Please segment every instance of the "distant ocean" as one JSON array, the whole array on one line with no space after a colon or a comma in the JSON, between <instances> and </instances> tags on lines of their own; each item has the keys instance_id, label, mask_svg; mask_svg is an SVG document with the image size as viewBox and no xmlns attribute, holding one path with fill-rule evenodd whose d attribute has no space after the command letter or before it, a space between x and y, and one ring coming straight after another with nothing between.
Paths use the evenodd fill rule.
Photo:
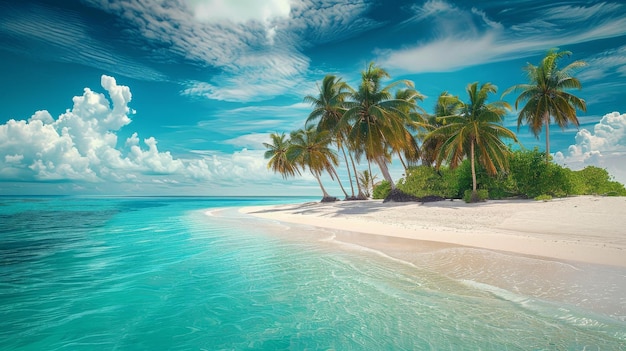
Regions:
<instances>
[{"instance_id":1,"label":"distant ocean","mask_svg":"<svg viewBox=\"0 0 626 351\"><path fill-rule=\"evenodd\" d=\"M0 350L416 350L626 350L626 322L582 309L456 280L372 251L344 247L329 242L330 232L304 227L293 227L240 214L237 207L315 201L319 198L230 198L118 197L102 198L80 197L0 197Z\"/></svg>"}]
</instances>

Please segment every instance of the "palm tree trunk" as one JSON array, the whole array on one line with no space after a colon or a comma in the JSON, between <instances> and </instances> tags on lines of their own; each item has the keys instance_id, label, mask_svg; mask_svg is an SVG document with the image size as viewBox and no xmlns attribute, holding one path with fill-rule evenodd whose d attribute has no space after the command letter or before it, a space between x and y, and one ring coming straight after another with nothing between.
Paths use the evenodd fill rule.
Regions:
<instances>
[{"instance_id":1,"label":"palm tree trunk","mask_svg":"<svg viewBox=\"0 0 626 351\"><path fill-rule=\"evenodd\" d=\"M545 112L544 116L546 128L546 162L550 162L550 141L549 137L550 121L550 116L548 112Z\"/></svg>"},{"instance_id":2,"label":"palm tree trunk","mask_svg":"<svg viewBox=\"0 0 626 351\"><path fill-rule=\"evenodd\" d=\"M332 173L333 173L337 180L339 184L341 189L345 196L345 198L348 198L349 196L345 189L344 188L340 179L336 171L332 168L331 169Z\"/></svg>"},{"instance_id":3,"label":"palm tree trunk","mask_svg":"<svg viewBox=\"0 0 626 351\"><path fill-rule=\"evenodd\" d=\"M358 174L355 163L354 158L350 152L349 154L350 158L357 185L358 194L358 198L361 199L365 198L365 196L363 192L362 187L361 185L357 174Z\"/></svg>"},{"instance_id":4,"label":"palm tree trunk","mask_svg":"<svg viewBox=\"0 0 626 351\"><path fill-rule=\"evenodd\" d=\"M474 151L475 147L473 139L470 144L470 153L471 159L470 157L471 167L472 177L473 187L472 189L474 194L477 192L477 182L475 166L475 156Z\"/></svg>"},{"instance_id":5,"label":"palm tree trunk","mask_svg":"<svg viewBox=\"0 0 626 351\"><path fill-rule=\"evenodd\" d=\"M385 159L384 161L384 156L380 156L382 157L376 157L374 161L378 164L380 169L383 176L390 184L391 190L395 190L395 185L392 179L390 174Z\"/></svg>"},{"instance_id":6,"label":"palm tree trunk","mask_svg":"<svg viewBox=\"0 0 626 351\"><path fill-rule=\"evenodd\" d=\"M347 170L351 188L351 193L353 198L354 196L354 187L351 173L350 168L350 164L349 166L348 160L345 149L342 143L340 143L339 146L343 154L346 165ZM347 193L346 196L347 197L348 197Z\"/></svg>"},{"instance_id":7,"label":"palm tree trunk","mask_svg":"<svg viewBox=\"0 0 626 351\"><path fill-rule=\"evenodd\" d=\"M371 166L371 162L368 158L368 167L370 175L370 176L373 180L373 174ZM372 182L372 194L373 192L373 187L374 185L372 180Z\"/></svg>"},{"instance_id":8,"label":"palm tree trunk","mask_svg":"<svg viewBox=\"0 0 626 351\"><path fill-rule=\"evenodd\" d=\"M406 164L401 155L400 151L397 152L400 162L401 161L402 164L405 171L405 174L408 173L408 168Z\"/></svg>"},{"instance_id":9,"label":"palm tree trunk","mask_svg":"<svg viewBox=\"0 0 626 351\"><path fill-rule=\"evenodd\" d=\"M317 173L313 172L312 172L318 183L323 193L323 197L326 198L330 197L330 196L325 189L321 181L320 177Z\"/></svg>"}]
</instances>

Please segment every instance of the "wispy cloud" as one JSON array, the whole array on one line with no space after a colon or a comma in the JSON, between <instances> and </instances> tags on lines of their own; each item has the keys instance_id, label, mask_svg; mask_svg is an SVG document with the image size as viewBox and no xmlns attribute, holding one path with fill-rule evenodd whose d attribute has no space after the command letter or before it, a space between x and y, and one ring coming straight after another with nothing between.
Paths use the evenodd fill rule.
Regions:
<instances>
[{"instance_id":1,"label":"wispy cloud","mask_svg":"<svg viewBox=\"0 0 626 351\"><path fill-rule=\"evenodd\" d=\"M294 44L300 47L308 47L313 45L334 42L355 36L368 30L384 25L361 15L369 9L370 1L362 0L343 1L339 0L302 0L293 2L288 29Z\"/></svg>"},{"instance_id":2,"label":"wispy cloud","mask_svg":"<svg viewBox=\"0 0 626 351\"><path fill-rule=\"evenodd\" d=\"M439 72L454 71L466 67L485 63L485 52L489 52L495 45L498 35L494 33L490 33L469 39L463 38L449 37L411 48L396 50L378 50L377 55L383 66L394 68L398 68L412 73L429 72Z\"/></svg>"},{"instance_id":3,"label":"wispy cloud","mask_svg":"<svg viewBox=\"0 0 626 351\"><path fill-rule=\"evenodd\" d=\"M420 20L425 19L433 16L437 16L441 14L447 15L450 12L462 13L459 9L445 1L435 0L428 0L422 6L415 5L413 8L416 14L414 20Z\"/></svg>"},{"instance_id":4,"label":"wispy cloud","mask_svg":"<svg viewBox=\"0 0 626 351\"><path fill-rule=\"evenodd\" d=\"M308 58L298 53L279 52L273 51L272 52L252 53L243 56L237 61L228 66L223 68L223 72L212 78L210 82L192 81L187 83L187 88L182 91L182 95L203 96L211 99L229 101L257 101L283 94L299 94L299 91L294 92L294 88L305 82L305 74L309 66Z\"/></svg>"},{"instance_id":5,"label":"wispy cloud","mask_svg":"<svg viewBox=\"0 0 626 351\"><path fill-rule=\"evenodd\" d=\"M604 2L602 3L598 3L591 6L574 6L570 5L556 6L549 9L544 12L544 15L549 21L560 20L571 22L581 22L600 18L606 16L611 16L618 12L623 11L624 5L616 3L610 3Z\"/></svg>"},{"instance_id":6,"label":"wispy cloud","mask_svg":"<svg viewBox=\"0 0 626 351\"><path fill-rule=\"evenodd\" d=\"M161 49L150 51L156 58L165 61L184 59L195 63L201 67L212 68L207 75L185 83L182 94L202 96L211 99L230 101L258 101L274 96L288 93L300 84L305 82L309 67L309 59L301 51L314 44L329 42L354 35L377 24L359 16L368 6L364 0L347 3L340 1L289 1L285 0L229 2L209 0L191 0L175 2L174 6L149 0L134 0L122 2L104 2L92 0L91 5L119 17L126 27L149 47L153 46Z\"/></svg>"},{"instance_id":7,"label":"wispy cloud","mask_svg":"<svg viewBox=\"0 0 626 351\"><path fill-rule=\"evenodd\" d=\"M224 143L232 145L241 148L256 150L264 150L263 143L268 143L270 140L269 133L249 133L251 134L246 134L230 139L225 140Z\"/></svg>"},{"instance_id":8,"label":"wispy cloud","mask_svg":"<svg viewBox=\"0 0 626 351\"><path fill-rule=\"evenodd\" d=\"M168 79L164 74L119 52L108 43L103 42L90 35L90 25L79 14L68 10L62 11L52 6L46 6L32 3L30 11L12 11L8 7L3 15L4 19L0 23L0 32L4 36L12 39L11 45L5 45L4 49L15 51L28 56L36 55L40 58L50 61L73 63L105 70L116 74L143 80L151 80L158 81Z\"/></svg>"},{"instance_id":9,"label":"wispy cloud","mask_svg":"<svg viewBox=\"0 0 626 351\"><path fill-rule=\"evenodd\" d=\"M427 1L429 2L416 10L414 21L433 20L439 29L432 39L420 42L417 45L396 50L390 49L377 49L379 60L388 66L414 73L452 71L471 66L514 59L534 55L551 47L575 44L605 38L621 36L626 34L626 17L618 15L624 11L621 5L603 3L589 7L559 7L541 15L535 14L534 19L529 22L507 28L489 17L479 9L464 10L442 1ZM461 31L457 30L458 18L467 28ZM559 24L567 21L567 26Z\"/></svg>"},{"instance_id":10,"label":"wispy cloud","mask_svg":"<svg viewBox=\"0 0 626 351\"><path fill-rule=\"evenodd\" d=\"M614 75L622 77L626 76L626 45L606 51L590 57L586 59L588 66L579 74L579 78L584 81L595 81Z\"/></svg>"},{"instance_id":11,"label":"wispy cloud","mask_svg":"<svg viewBox=\"0 0 626 351\"><path fill-rule=\"evenodd\" d=\"M283 18L288 17L291 8L289 0L270 0L262 1L250 0L236 1L206 0L184 0L192 9L195 17L201 21L214 22L232 21L238 23L244 23L250 21L268 22L276 18Z\"/></svg>"},{"instance_id":12,"label":"wispy cloud","mask_svg":"<svg viewBox=\"0 0 626 351\"><path fill-rule=\"evenodd\" d=\"M8 49L22 53L32 52L38 44L50 49L37 53L55 61L77 63L141 80L178 80L170 71L166 74L154 68L177 63L195 65L201 73L191 79L184 77L179 82L183 85L182 94L199 96L216 100L246 102L262 100L289 93L307 83L310 60L303 52L315 45L349 38L381 24L361 15L370 7L367 0L346 2L337 0L314 1L270 0L266 1L246 0L234 2L211 0L179 0L167 2L148 0L108 1L84 0L84 4L105 12L112 18L111 30L91 29L89 21L81 13L51 5L23 5L36 7L28 11L6 11L0 26L0 32L12 39ZM143 53L143 63L139 63L125 53L126 49Z\"/></svg>"},{"instance_id":13,"label":"wispy cloud","mask_svg":"<svg viewBox=\"0 0 626 351\"><path fill-rule=\"evenodd\" d=\"M220 111L216 111L211 118L198 122L198 127L204 130L214 130L218 127L221 132L236 134L241 133L260 133L281 132L287 132L304 126L304 122L311 110L310 106L304 102L285 106L251 106L229 110Z\"/></svg>"},{"instance_id":14,"label":"wispy cloud","mask_svg":"<svg viewBox=\"0 0 626 351\"><path fill-rule=\"evenodd\" d=\"M212 99L228 101L260 101L277 95L288 94L306 82L310 60L302 51L313 45L341 40L358 34L381 24L360 15L369 7L368 1L298 1L276 0L259 2L255 0L232 2L208 0L180 0L173 4L167 1L139 0L110 3L92 0L91 5L118 16L130 32L145 41L146 46L160 48L151 51L151 55L159 56L164 61L183 58L202 67L211 68L205 77L200 76L193 81L186 81L182 94L200 96Z\"/></svg>"}]
</instances>

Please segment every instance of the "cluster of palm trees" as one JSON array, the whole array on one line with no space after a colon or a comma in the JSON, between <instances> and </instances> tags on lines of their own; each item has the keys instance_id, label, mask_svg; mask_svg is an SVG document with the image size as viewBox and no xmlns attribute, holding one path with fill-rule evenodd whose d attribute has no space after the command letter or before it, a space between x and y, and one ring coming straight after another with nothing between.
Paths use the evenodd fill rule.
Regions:
<instances>
[{"instance_id":1,"label":"cluster of palm trees","mask_svg":"<svg viewBox=\"0 0 626 351\"><path fill-rule=\"evenodd\" d=\"M389 73L371 62L362 73L360 85L355 90L337 76L327 75L318 87L319 95L305 97L304 101L310 103L313 109L306 120L304 128L288 133L271 133L271 143L264 143L269 168L286 178L298 175L307 170L317 179L325 199L332 198L322 184L321 177L323 173L338 181L346 199L365 199L373 183L371 165L375 163L392 190L396 188L388 167L393 155L397 157L405 169L418 163L438 167L445 164L453 168L466 158L470 159L474 192L476 192L476 162L480 163L491 175L507 168L507 161L510 150L504 140L509 139L517 143L516 135L502 125L503 118L512 107L505 101L487 102L489 95L498 92L492 83L472 83L467 86L467 102L446 92L439 95L433 114L426 113L417 103L425 97L414 88L412 81L402 80L383 85L383 80L389 78ZM549 155L549 126L552 119L563 128L570 122L578 126L575 109L586 110L585 101L564 90L581 87L580 81L570 74L585 63L579 60L562 69L558 68L558 60L572 53L554 49L549 51L538 66L530 64L525 68L530 82L514 86L506 90L503 96L514 91L521 92L515 103L516 110L521 102L526 104L519 112L518 125L526 123L537 138L546 125L546 154ZM350 182L351 194L345 189L336 170L339 163L339 152L342 156ZM367 164L367 177L356 169L364 159ZM369 179L371 184L363 184L363 179Z\"/></svg>"}]
</instances>

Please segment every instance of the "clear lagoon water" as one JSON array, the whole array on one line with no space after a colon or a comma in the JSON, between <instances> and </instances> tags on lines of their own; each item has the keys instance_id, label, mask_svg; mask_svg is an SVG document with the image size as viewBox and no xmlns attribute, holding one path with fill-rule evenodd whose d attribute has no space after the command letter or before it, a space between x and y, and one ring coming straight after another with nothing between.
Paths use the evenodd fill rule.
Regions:
<instances>
[{"instance_id":1,"label":"clear lagoon water","mask_svg":"<svg viewBox=\"0 0 626 351\"><path fill-rule=\"evenodd\" d=\"M311 201L316 199L276 198L178 198L0 197L0 350L626 350L626 321L573 305L542 299L451 276L367 249L333 243L331 232L305 227L292 227L239 214L237 207Z\"/></svg>"}]
</instances>

